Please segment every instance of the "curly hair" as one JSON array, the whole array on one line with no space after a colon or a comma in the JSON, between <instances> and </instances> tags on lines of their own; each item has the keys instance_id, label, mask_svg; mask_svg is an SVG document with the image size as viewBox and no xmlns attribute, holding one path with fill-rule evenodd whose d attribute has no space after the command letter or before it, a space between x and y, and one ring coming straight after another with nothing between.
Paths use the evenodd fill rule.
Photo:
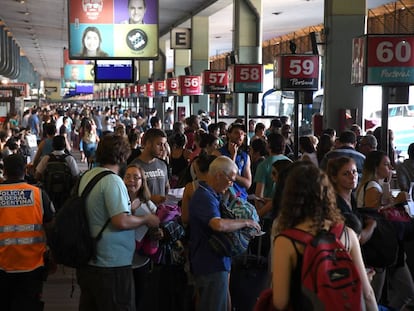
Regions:
<instances>
[{"instance_id":1,"label":"curly hair","mask_svg":"<svg viewBox=\"0 0 414 311\"><path fill-rule=\"evenodd\" d=\"M127 140L123 137L116 135L112 135L108 134L108 135L103 136L99 143L97 147L96 154L96 161L101 165L109 164L113 165L125 163L131 152L131 148Z\"/></svg>"},{"instance_id":2,"label":"curly hair","mask_svg":"<svg viewBox=\"0 0 414 311\"><path fill-rule=\"evenodd\" d=\"M310 162L300 161L293 164L292 165L283 191L281 205L280 215L278 219L277 231L280 232L288 228L291 228L309 219L313 221L312 228L319 231L324 225L326 219L335 223L343 223L343 217L337 207L335 193L326 173L321 170Z\"/></svg>"}]
</instances>

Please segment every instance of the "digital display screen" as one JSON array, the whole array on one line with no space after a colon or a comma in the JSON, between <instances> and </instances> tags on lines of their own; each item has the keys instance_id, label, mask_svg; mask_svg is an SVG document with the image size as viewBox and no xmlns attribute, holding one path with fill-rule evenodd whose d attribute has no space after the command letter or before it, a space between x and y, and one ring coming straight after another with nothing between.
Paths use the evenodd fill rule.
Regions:
<instances>
[{"instance_id":1,"label":"digital display screen","mask_svg":"<svg viewBox=\"0 0 414 311\"><path fill-rule=\"evenodd\" d=\"M75 94L93 94L94 90L94 85L90 83L77 83L75 87Z\"/></svg>"},{"instance_id":2,"label":"digital display screen","mask_svg":"<svg viewBox=\"0 0 414 311\"><path fill-rule=\"evenodd\" d=\"M106 59L112 59L116 58L121 59L131 58L142 59L154 59L158 58L159 39L158 22L158 0L68 0L69 59L85 60Z\"/></svg>"},{"instance_id":3,"label":"digital display screen","mask_svg":"<svg viewBox=\"0 0 414 311\"><path fill-rule=\"evenodd\" d=\"M135 83L135 74L134 65L132 60L97 60L95 66L94 70L95 78L95 83Z\"/></svg>"}]
</instances>

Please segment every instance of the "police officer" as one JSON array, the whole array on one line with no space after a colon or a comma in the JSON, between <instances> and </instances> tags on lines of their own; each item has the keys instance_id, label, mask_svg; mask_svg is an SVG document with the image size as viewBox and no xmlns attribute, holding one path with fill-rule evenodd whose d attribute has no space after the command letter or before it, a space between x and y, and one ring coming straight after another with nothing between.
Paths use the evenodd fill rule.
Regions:
<instances>
[{"instance_id":1,"label":"police officer","mask_svg":"<svg viewBox=\"0 0 414 311\"><path fill-rule=\"evenodd\" d=\"M13 311L24 310L43 310L43 304L41 300L45 265L44 256L46 249L46 242L45 225L51 222L54 216L54 209L47 195L39 188L29 184L24 181L26 166L23 156L13 153L4 159L4 173L6 180L0 186L0 298L1 310Z\"/></svg>"}]
</instances>

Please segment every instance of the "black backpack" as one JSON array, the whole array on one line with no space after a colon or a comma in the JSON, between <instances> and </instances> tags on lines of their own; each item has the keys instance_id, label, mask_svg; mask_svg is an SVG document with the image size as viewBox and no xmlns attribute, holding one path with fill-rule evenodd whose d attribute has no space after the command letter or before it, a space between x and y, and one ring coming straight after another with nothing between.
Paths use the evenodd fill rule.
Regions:
<instances>
[{"instance_id":1,"label":"black backpack","mask_svg":"<svg viewBox=\"0 0 414 311\"><path fill-rule=\"evenodd\" d=\"M113 174L112 170L99 173L89 182L80 196L78 194L79 183L80 178L74 188L75 192L66 200L61 209L57 212L55 222L53 227L48 234L48 242L54 258L57 263L76 268L86 265L90 260L96 257L96 243L102 236L103 231L109 223L110 217L96 237L92 237L89 226L86 210L86 199L93 188L100 179L109 174Z\"/></svg>"},{"instance_id":2,"label":"black backpack","mask_svg":"<svg viewBox=\"0 0 414 311\"><path fill-rule=\"evenodd\" d=\"M72 176L71 169L66 161L66 157L71 155L66 154L60 155L56 155L51 153L44 172L43 175L43 187L46 192L53 203L56 209L59 210L65 201L68 197L74 184L75 176Z\"/></svg>"}]
</instances>

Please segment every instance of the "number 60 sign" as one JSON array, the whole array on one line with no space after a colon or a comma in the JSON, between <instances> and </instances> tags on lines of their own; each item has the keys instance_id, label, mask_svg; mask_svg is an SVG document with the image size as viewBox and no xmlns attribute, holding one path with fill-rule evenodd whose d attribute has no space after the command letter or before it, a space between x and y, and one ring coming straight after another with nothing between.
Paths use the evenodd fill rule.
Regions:
<instances>
[{"instance_id":1,"label":"number 60 sign","mask_svg":"<svg viewBox=\"0 0 414 311\"><path fill-rule=\"evenodd\" d=\"M353 39L353 54L352 77L359 76L359 79L352 79L352 81L359 80L364 84L375 85L410 85L414 84L414 35L370 35L363 37ZM361 72L367 74L362 78Z\"/></svg>"}]
</instances>

